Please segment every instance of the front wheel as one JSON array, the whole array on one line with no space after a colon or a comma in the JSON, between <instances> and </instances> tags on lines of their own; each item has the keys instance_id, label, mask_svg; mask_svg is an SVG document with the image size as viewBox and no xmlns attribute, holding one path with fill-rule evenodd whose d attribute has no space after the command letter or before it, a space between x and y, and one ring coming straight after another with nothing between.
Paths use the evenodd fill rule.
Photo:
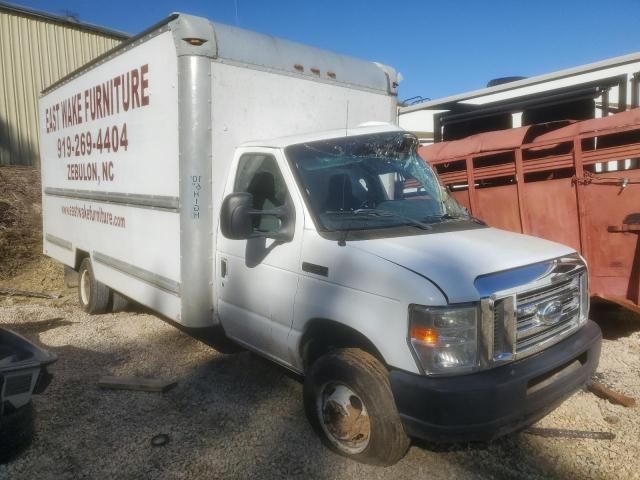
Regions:
<instances>
[{"instance_id":1,"label":"front wheel","mask_svg":"<svg viewBox=\"0 0 640 480\"><path fill-rule=\"evenodd\" d=\"M90 258L86 257L81 263L79 270L78 297L83 310L90 314L96 314L105 313L110 307L112 299L112 293L110 288L96 280L93 270Z\"/></svg>"},{"instance_id":2,"label":"front wheel","mask_svg":"<svg viewBox=\"0 0 640 480\"><path fill-rule=\"evenodd\" d=\"M391 391L386 368L375 357L360 349L351 348L337 350L327 354L315 362L305 380L304 389L304 403L307 416L311 424L326 446L335 452L363 463L382 465L393 465L405 455L410 443L402 425Z\"/></svg>"}]
</instances>

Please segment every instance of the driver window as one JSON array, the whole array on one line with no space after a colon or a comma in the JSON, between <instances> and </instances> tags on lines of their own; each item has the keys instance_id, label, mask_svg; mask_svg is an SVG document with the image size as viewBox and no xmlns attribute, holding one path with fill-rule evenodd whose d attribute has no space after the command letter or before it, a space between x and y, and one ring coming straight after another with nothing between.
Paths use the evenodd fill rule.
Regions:
<instances>
[{"instance_id":1,"label":"driver window","mask_svg":"<svg viewBox=\"0 0 640 480\"><path fill-rule=\"evenodd\" d=\"M288 195L286 185L275 158L271 155L254 153L256 154L245 154L240 158L234 187L234 191L251 193L253 197L253 209L267 211L284 205ZM266 215L254 217L254 231L276 233L280 228L280 220L273 216Z\"/></svg>"}]
</instances>

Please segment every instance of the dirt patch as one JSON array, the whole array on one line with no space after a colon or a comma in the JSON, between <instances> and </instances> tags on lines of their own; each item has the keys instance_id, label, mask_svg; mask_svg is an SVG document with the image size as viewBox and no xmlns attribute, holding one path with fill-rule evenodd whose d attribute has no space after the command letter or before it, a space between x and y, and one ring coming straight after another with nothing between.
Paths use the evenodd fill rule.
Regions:
<instances>
[{"instance_id":1,"label":"dirt patch","mask_svg":"<svg viewBox=\"0 0 640 480\"><path fill-rule=\"evenodd\" d=\"M41 257L42 247L41 193L39 169L31 167L0 167L0 281L6 281Z\"/></svg>"},{"instance_id":2,"label":"dirt patch","mask_svg":"<svg viewBox=\"0 0 640 480\"><path fill-rule=\"evenodd\" d=\"M0 287L4 287L39 292L58 292L63 288L64 274L63 265L50 258L38 253L37 257L23 263L16 268L16 275L11 278L0 278Z\"/></svg>"}]
</instances>

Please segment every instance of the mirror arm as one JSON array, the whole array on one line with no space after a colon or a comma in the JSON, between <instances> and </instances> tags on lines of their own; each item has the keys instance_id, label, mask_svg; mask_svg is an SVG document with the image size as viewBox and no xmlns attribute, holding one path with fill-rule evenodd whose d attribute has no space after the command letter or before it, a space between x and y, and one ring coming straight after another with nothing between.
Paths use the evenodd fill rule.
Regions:
<instances>
[{"instance_id":1,"label":"mirror arm","mask_svg":"<svg viewBox=\"0 0 640 480\"><path fill-rule=\"evenodd\" d=\"M274 216L280 218L282 218L286 216L289 210L285 207L277 207L279 208L268 210L257 210L253 209L248 211L247 213L252 216Z\"/></svg>"},{"instance_id":2,"label":"mirror arm","mask_svg":"<svg viewBox=\"0 0 640 480\"><path fill-rule=\"evenodd\" d=\"M284 219L291 218L292 212L290 206L285 205L269 210L258 210L252 209L247 211L247 214L251 216L274 216L279 219ZM289 234L281 232L277 233L261 233L255 232L249 236L252 238L270 238L279 241L286 242L291 240L292 236Z\"/></svg>"}]
</instances>

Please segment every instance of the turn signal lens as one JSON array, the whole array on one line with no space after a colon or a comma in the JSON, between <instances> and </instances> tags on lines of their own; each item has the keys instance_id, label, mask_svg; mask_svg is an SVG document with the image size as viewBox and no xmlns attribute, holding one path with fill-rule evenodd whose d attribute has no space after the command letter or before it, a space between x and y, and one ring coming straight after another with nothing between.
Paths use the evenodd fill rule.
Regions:
<instances>
[{"instance_id":1,"label":"turn signal lens","mask_svg":"<svg viewBox=\"0 0 640 480\"><path fill-rule=\"evenodd\" d=\"M426 328L418 326L413 326L411 331L411 335L412 339L419 341L427 345L433 346L437 345L438 341L438 330L431 328Z\"/></svg>"}]
</instances>

